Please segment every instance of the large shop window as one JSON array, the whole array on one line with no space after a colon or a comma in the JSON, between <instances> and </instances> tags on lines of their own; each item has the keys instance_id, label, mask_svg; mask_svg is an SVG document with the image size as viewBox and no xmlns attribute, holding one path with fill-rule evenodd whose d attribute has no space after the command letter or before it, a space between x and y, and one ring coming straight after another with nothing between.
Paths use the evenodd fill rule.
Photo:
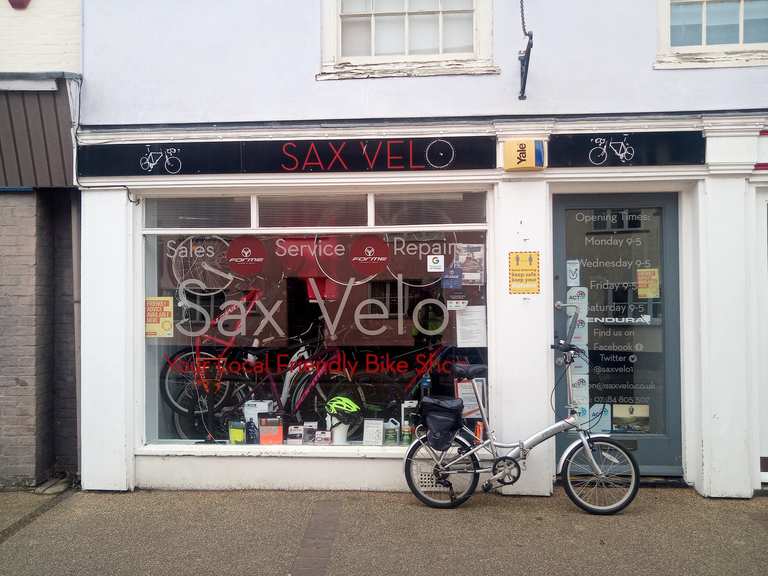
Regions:
<instances>
[{"instance_id":1,"label":"large shop window","mask_svg":"<svg viewBox=\"0 0 768 576\"><path fill-rule=\"evenodd\" d=\"M415 407L424 394L455 396L470 390L451 370L455 364L487 365L486 330L486 233L484 192L370 196L363 194L320 198L266 195L251 198L151 199L145 202L145 314L146 442L192 442L211 437L231 443L282 444L342 444L393 445L411 442ZM200 233L179 228L206 228Z\"/></svg>"}]
</instances>

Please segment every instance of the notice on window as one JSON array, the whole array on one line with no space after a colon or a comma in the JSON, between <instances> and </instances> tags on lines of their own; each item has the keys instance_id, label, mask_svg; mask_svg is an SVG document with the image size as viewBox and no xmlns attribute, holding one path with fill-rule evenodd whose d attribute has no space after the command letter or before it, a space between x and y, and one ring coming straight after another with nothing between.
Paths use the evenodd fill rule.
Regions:
<instances>
[{"instance_id":1,"label":"notice on window","mask_svg":"<svg viewBox=\"0 0 768 576\"><path fill-rule=\"evenodd\" d=\"M457 337L457 347L486 347L486 306L468 306L462 310L457 311L456 315Z\"/></svg>"},{"instance_id":2,"label":"notice on window","mask_svg":"<svg viewBox=\"0 0 768 576\"><path fill-rule=\"evenodd\" d=\"M155 337L166 338L173 337L173 297L147 297L145 300L145 337Z\"/></svg>"},{"instance_id":3,"label":"notice on window","mask_svg":"<svg viewBox=\"0 0 768 576\"><path fill-rule=\"evenodd\" d=\"M579 260L567 260L567 286L569 287L580 286L580 264Z\"/></svg>"},{"instance_id":4,"label":"notice on window","mask_svg":"<svg viewBox=\"0 0 768 576\"><path fill-rule=\"evenodd\" d=\"M459 268L462 272L462 285L483 285L485 274L485 246L482 244L456 244L454 250L454 259L453 266Z\"/></svg>"},{"instance_id":5,"label":"notice on window","mask_svg":"<svg viewBox=\"0 0 768 576\"><path fill-rule=\"evenodd\" d=\"M660 296L660 290L659 269L657 268L636 269L637 281L637 285L638 297L641 299L658 299Z\"/></svg>"},{"instance_id":6,"label":"notice on window","mask_svg":"<svg viewBox=\"0 0 768 576\"><path fill-rule=\"evenodd\" d=\"M455 379L455 396L462 399L464 408L462 416L465 418L481 418L480 405L473 385L473 381L467 378ZM485 378L475 378L474 383L481 395L484 395L485 383Z\"/></svg>"},{"instance_id":7,"label":"notice on window","mask_svg":"<svg viewBox=\"0 0 768 576\"><path fill-rule=\"evenodd\" d=\"M509 294L540 294L540 279L539 252L509 252Z\"/></svg>"}]
</instances>

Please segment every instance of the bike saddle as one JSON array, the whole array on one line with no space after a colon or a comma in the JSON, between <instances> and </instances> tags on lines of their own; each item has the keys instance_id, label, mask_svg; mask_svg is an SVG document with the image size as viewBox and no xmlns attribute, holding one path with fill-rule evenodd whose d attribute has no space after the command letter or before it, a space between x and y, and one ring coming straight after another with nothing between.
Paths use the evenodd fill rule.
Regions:
<instances>
[{"instance_id":1,"label":"bike saddle","mask_svg":"<svg viewBox=\"0 0 768 576\"><path fill-rule=\"evenodd\" d=\"M469 379L484 377L487 371L487 365L479 364L471 365L461 364L453 365L453 372L455 376L462 378L471 378Z\"/></svg>"}]
</instances>

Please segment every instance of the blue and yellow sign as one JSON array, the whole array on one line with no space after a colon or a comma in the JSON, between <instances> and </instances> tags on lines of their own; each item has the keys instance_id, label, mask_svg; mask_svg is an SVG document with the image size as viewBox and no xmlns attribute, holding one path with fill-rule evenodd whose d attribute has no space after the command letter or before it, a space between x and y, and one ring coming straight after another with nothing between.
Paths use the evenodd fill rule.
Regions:
<instances>
[{"instance_id":1,"label":"blue and yellow sign","mask_svg":"<svg viewBox=\"0 0 768 576\"><path fill-rule=\"evenodd\" d=\"M546 145L546 141L542 140L526 139L528 140L508 140L504 141L504 171L530 170L540 170L545 168L547 163Z\"/></svg>"}]
</instances>

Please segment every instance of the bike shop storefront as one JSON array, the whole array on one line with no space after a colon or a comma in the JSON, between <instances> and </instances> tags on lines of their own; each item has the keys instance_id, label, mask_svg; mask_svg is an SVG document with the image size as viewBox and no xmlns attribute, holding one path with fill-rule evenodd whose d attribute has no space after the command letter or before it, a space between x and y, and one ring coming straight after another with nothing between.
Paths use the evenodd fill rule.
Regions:
<instances>
[{"instance_id":1,"label":"bike shop storefront","mask_svg":"<svg viewBox=\"0 0 768 576\"><path fill-rule=\"evenodd\" d=\"M408 411L423 392L464 396L470 388L451 376L453 363L488 365L483 382L492 425L500 442L517 442L563 416L559 366L553 366L552 336L564 334L565 314L552 309L556 301L583 305L577 336L590 361L577 367L578 409L594 433L611 433L635 451L643 474L680 476L706 495L751 495L753 476L717 462L741 462L741 453L716 450L731 433L747 439L753 430L747 364L724 362L748 349L747 331L733 331L721 305L743 297L736 257L749 239L741 223L746 169L732 163L738 142L727 131L704 135L700 116L635 122L561 120L523 130L512 121L467 125L462 137L430 137L425 126L414 126L411 139L387 127L388 138L346 139L348 127L320 137L316 130L285 134L285 140L231 140L187 142L185 132L132 136L121 133L80 135L78 167L83 199L83 484L87 489L178 488L254 488L406 490L401 463L408 437ZM508 492L551 495L560 446L545 442L521 464L525 474ZM256 445L246 424L266 417ZM227 443L204 444L208 434Z\"/></svg>"},{"instance_id":2,"label":"bike shop storefront","mask_svg":"<svg viewBox=\"0 0 768 576\"><path fill-rule=\"evenodd\" d=\"M134 338L128 349L136 381L133 424L135 486L176 487L370 488L402 489L401 459L414 434L413 412L423 394L467 397L466 418L480 420L470 381L454 378L454 364L488 366L488 263L492 201L488 174L496 172L496 138L488 137L414 139L95 145L79 149L82 178L124 177L131 216ZM266 182L233 187L231 173ZM487 369L478 381L488 402Z\"/></svg>"}]
</instances>

